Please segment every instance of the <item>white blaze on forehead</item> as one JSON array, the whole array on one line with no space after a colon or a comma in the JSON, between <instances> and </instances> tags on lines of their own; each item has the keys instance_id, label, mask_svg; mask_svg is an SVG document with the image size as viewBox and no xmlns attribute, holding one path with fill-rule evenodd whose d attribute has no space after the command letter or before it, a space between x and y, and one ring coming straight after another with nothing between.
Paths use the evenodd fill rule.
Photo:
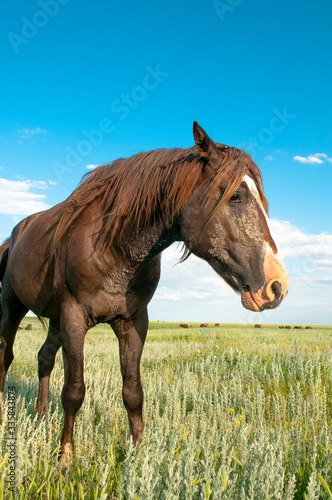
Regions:
<instances>
[{"instance_id":1,"label":"white blaze on forehead","mask_svg":"<svg viewBox=\"0 0 332 500\"><path fill-rule=\"evenodd\" d=\"M270 271L270 279L274 280L278 280L281 284L283 289L283 299L286 295L288 290L288 284L289 282L286 269L285 268L282 257L279 251L275 254L272 248L269 243L265 241L264 271L265 272L265 262L267 266L266 271ZM272 237L267 213L265 211L256 185L253 179L247 175L243 176L243 180L247 185L251 193L255 198L265 217L270 235L272 239Z\"/></svg>"},{"instance_id":2,"label":"white blaze on forehead","mask_svg":"<svg viewBox=\"0 0 332 500\"><path fill-rule=\"evenodd\" d=\"M243 180L247 185L251 193L255 198L261 209L266 219L266 220L271 237L272 237L268 216L262 204L262 202L256 185L253 179L247 175L243 176ZM277 260L279 260L283 265L283 260L278 250L277 254L273 254ZM269 244L267 242L266 244L267 249L270 253L272 250Z\"/></svg>"},{"instance_id":3,"label":"white blaze on forehead","mask_svg":"<svg viewBox=\"0 0 332 500\"><path fill-rule=\"evenodd\" d=\"M262 202L256 185L253 179L247 175L246 174L243 178L243 180L247 185L251 193L255 198L262 210L267 220L268 220L267 214L262 204Z\"/></svg>"}]
</instances>

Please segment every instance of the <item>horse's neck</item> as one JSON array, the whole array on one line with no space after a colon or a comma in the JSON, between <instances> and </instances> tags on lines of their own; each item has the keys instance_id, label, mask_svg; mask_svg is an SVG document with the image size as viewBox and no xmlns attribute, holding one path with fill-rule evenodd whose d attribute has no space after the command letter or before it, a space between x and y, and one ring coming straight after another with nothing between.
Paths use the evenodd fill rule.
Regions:
<instances>
[{"instance_id":1,"label":"horse's neck","mask_svg":"<svg viewBox=\"0 0 332 500\"><path fill-rule=\"evenodd\" d=\"M153 258L167 248L177 239L174 232L171 228L166 229L162 224L157 222L157 223L152 224L147 227L136 232L127 231L123 234L119 245L124 253L134 262L142 262Z\"/></svg>"}]
</instances>

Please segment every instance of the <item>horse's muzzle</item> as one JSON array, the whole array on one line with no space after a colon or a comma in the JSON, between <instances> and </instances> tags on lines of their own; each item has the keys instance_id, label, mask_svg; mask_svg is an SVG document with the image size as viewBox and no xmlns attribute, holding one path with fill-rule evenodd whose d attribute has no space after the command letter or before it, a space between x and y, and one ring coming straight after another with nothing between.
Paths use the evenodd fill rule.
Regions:
<instances>
[{"instance_id":1,"label":"horse's muzzle","mask_svg":"<svg viewBox=\"0 0 332 500\"><path fill-rule=\"evenodd\" d=\"M270 254L266 254L264 261L264 272L266 281L259 291L255 293L250 291L243 290L241 296L242 305L247 309L258 312L267 309L273 309L280 305L280 304L286 296L288 292L289 280L285 267L281 259L277 259Z\"/></svg>"},{"instance_id":2,"label":"horse's muzzle","mask_svg":"<svg viewBox=\"0 0 332 500\"><path fill-rule=\"evenodd\" d=\"M242 304L246 309L257 312L262 311L266 309L273 309L280 305L280 304L288 293L288 286L285 292L282 285L279 281L274 280L269 283L261 289L258 293L248 292L242 292L241 297Z\"/></svg>"}]
</instances>

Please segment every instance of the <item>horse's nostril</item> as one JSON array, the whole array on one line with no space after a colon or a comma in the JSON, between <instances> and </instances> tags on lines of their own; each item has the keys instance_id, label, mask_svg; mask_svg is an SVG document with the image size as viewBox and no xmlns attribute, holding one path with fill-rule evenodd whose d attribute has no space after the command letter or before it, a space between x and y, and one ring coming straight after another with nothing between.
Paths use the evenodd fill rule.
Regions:
<instances>
[{"instance_id":1,"label":"horse's nostril","mask_svg":"<svg viewBox=\"0 0 332 500\"><path fill-rule=\"evenodd\" d=\"M275 299L279 300L282 294L282 284L280 282L276 281L275 280L272 284L272 290L275 296Z\"/></svg>"}]
</instances>

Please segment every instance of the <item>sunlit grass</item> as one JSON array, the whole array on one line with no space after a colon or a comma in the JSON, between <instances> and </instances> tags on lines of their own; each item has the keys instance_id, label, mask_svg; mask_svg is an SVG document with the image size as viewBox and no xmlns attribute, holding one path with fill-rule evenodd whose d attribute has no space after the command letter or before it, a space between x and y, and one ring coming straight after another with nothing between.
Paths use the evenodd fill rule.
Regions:
<instances>
[{"instance_id":1,"label":"sunlit grass","mask_svg":"<svg viewBox=\"0 0 332 500\"><path fill-rule=\"evenodd\" d=\"M37 371L37 353L46 335L37 321L26 318L23 323L33 322L33 331L19 331L15 347L15 357L6 385L15 385L17 398L16 420L17 432L17 492L15 498L65 499L92 498L154 499L304 499L329 498L326 486L331 489L332 480L331 467L332 366L331 349L332 327L316 327L312 330L279 330L277 325L256 329L251 325L224 325L201 328L195 323L188 329L179 328L179 323L151 322L142 360L142 376L145 393L145 433L142 446L137 450L132 449L129 437L127 418L122 402L117 340L109 326L101 325L88 332L85 349L85 379L87 391L84 403L77 416L74 435L76 451L68 476L63 479L58 471L58 454L63 418L60 396L63 382L62 358L59 354L52 376L50 414L46 419L37 418L33 412L38 390ZM0 428L0 465L7 452L6 399L3 422ZM0 498L10 498L4 484L0 482ZM3 482L7 466L4 462L0 477Z\"/></svg>"}]
</instances>

